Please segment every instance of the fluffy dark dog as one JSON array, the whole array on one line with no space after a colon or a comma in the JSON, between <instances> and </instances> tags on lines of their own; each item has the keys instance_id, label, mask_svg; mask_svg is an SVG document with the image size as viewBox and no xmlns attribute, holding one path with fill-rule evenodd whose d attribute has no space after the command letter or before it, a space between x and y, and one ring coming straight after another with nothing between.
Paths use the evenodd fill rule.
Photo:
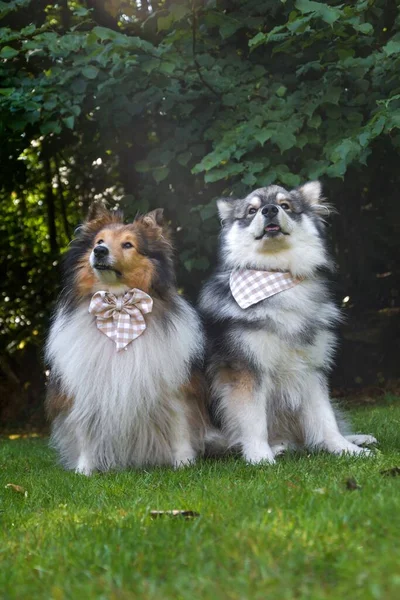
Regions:
<instances>
[{"instance_id":1,"label":"fluffy dark dog","mask_svg":"<svg viewBox=\"0 0 400 600\"><path fill-rule=\"evenodd\" d=\"M208 329L207 372L211 387L211 409L215 420L219 423L231 446L239 446L246 460L252 463L274 462L274 455L288 446L300 445L334 453L367 454L371 451L358 446L376 441L371 435L345 435L337 420L329 398L327 376L331 366L336 343L335 329L340 317L339 311L332 301L326 275L333 268L325 243L324 219L330 211L322 199L320 182L314 181L292 191L276 186L258 189L244 199L222 199L218 201L218 209L223 224L218 270L201 292L200 307Z\"/></svg>"},{"instance_id":2,"label":"fluffy dark dog","mask_svg":"<svg viewBox=\"0 0 400 600\"><path fill-rule=\"evenodd\" d=\"M156 210L125 225L120 214L112 213L97 205L93 207L70 247L64 263L65 281L47 343L46 356L51 368L51 377L47 398L47 409L52 422L52 440L66 468L88 475L94 470L164 464L178 466L190 463L204 449L205 413L199 381L193 374L193 366L201 359L203 351L203 334L197 313L177 294L168 229L164 224L161 210Z\"/></svg>"}]
</instances>

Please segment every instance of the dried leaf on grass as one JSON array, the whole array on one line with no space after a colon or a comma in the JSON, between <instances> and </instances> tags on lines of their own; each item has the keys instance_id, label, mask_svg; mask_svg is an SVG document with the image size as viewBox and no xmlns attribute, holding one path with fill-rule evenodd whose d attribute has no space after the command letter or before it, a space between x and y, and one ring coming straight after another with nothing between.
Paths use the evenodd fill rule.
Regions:
<instances>
[{"instance_id":1,"label":"dried leaf on grass","mask_svg":"<svg viewBox=\"0 0 400 600\"><path fill-rule=\"evenodd\" d=\"M292 482L293 481L288 480L286 483L286 485L290 488L296 488L296 489L300 487Z\"/></svg>"},{"instance_id":2,"label":"dried leaf on grass","mask_svg":"<svg viewBox=\"0 0 400 600\"><path fill-rule=\"evenodd\" d=\"M22 494L26 497L28 496L28 492L23 487L12 483L8 483L5 487L7 489L11 489L16 492Z\"/></svg>"},{"instance_id":3,"label":"dried leaf on grass","mask_svg":"<svg viewBox=\"0 0 400 600\"><path fill-rule=\"evenodd\" d=\"M345 483L346 487L346 489L352 491L361 489L361 487L357 482L355 478L351 477L347 479Z\"/></svg>"},{"instance_id":4,"label":"dried leaf on grass","mask_svg":"<svg viewBox=\"0 0 400 600\"><path fill-rule=\"evenodd\" d=\"M400 476L400 467L396 466L397 467L388 468L390 469L381 470L380 473L385 476L391 476L393 477Z\"/></svg>"},{"instance_id":5,"label":"dried leaf on grass","mask_svg":"<svg viewBox=\"0 0 400 600\"><path fill-rule=\"evenodd\" d=\"M165 510L167 511L159 510L150 510L150 515L153 519L158 518L165 516L180 517L187 519L195 518L200 516L200 514L194 511L190 510Z\"/></svg>"}]
</instances>

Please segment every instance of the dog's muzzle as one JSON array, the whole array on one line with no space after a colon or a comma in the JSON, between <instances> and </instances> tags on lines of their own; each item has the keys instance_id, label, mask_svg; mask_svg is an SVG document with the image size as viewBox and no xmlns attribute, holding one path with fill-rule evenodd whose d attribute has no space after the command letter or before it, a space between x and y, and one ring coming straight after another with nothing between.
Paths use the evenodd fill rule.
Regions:
<instances>
[{"instance_id":1,"label":"dog's muzzle","mask_svg":"<svg viewBox=\"0 0 400 600\"><path fill-rule=\"evenodd\" d=\"M268 234L268 237L273 237L283 232L279 220L279 209L276 205L272 204L268 204L263 207L261 211L264 218L263 234L256 239L260 239Z\"/></svg>"},{"instance_id":2,"label":"dog's muzzle","mask_svg":"<svg viewBox=\"0 0 400 600\"><path fill-rule=\"evenodd\" d=\"M108 270L111 268L109 264L109 251L107 247L103 245L97 245L93 250L94 259L93 263L93 267L99 270Z\"/></svg>"}]
</instances>

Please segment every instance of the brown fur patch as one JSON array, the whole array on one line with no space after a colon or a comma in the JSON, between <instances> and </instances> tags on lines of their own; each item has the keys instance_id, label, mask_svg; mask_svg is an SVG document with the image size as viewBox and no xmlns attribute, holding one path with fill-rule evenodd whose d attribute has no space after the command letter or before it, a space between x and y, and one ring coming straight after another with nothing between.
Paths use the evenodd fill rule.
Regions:
<instances>
[{"instance_id":1,"label":"brown fur patch","mask_svg":"<svg viewBox=\"0 0 400 600\"><path fill-rule=\"evenodd\" d=\"M246 370L237 370L225 367L219 370L216 380L217 386L228 386L231 390L231 396L233 401L246 402L247 398L252 398L255 386L255 380L253 374Z\"/></svg>"},{"instance_id":2,"label":"brown fur patch","mask_svg":"<svg viewBox=\"0 0 400 600\"><path fill-rule=\"evenodd\" d=\"M204 377L200 370L196 370L192 372L189 380L180 389L185 406L187 417L189 422L190 428L195 438L202 438L206 427L209 426L209 418L206 406L207 400L207 385Z\"/></svg>"},{"instance_id":3,"label":"brown fur patch","mask_svg":"<svg viewBox=\"0 0 400 600\"><path fill-rule=\"evenodd\" d=\"M140 253L140 238L137 231L138 227L136 223L125 225L119 224L109 225L99 230L94 239L93 247L88 250L79 262L76 277L76 284L79 297L83 297L95 291L95 287L99 282L89 262L91 252L99 240L103 240L108 247L113 260L113 266L121 275L118 279L118 284L125 285L130 289L134 288L138 288L149 294L151 288L151 284L154 273L154 266L151 260L147 257ZM132 244L132 248L124 248L122 245L128 242Z\"/></svg>"},{"instance_id":4,"label":"brown fur patch","mask_svg":"<svg viewBox=\"0 0 400 600\"><path fill-rule=\"evenodd\" d=\"M104 205L95 202L90 206L87 218L85 222L82 227L84 231L89 232L94 232L98 231L108 225L119 224L123 224L123 218L121 212L115 211L109 211Z\"/></svg>"},{"instance_id":5,"label":"brown fur patch","mask_svg":"<svg viewBox=\"0 0 400 600\"><path fill-rule=\"evenodd\" d=\"M73 402L72 398L61 392L57 385L50 383L47 392L45 403L45 409L47 418L52 421L60 414L64 412L68 412L72 408Z\"/></svg>"}]
</instances>

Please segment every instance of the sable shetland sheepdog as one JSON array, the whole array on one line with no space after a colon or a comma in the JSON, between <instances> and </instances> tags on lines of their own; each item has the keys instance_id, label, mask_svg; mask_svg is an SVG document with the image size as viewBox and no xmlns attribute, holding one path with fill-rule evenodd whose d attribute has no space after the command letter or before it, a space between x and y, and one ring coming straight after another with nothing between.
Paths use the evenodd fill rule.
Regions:
<instances>
[{"instance_id":1,"label":"sable shetland sheepdog","mask_svg":"<svg viewBox=\"0 0 400 600\"><path fill-rule=\"evenodd\" d=\"M204 450L205 412L193 368L203 355L203 336L199 319L193 308L177 294L172 259L172 250L167 227L163 224L162 209L155 210L125 226L120 214L110 212L98 204L92 206L86 221L71 244L64 263L64 286L47 341L46 357L51 369L46 404L48 414L52 421L52 443L58 450L65 467L87 475L94 471L145 465L186 465Z\"/></svg>"},{"instance_id":2,"label":"sable shetland sheepdog","mask_svg":"<svg viewBox=\"0 0 400 600\"><path fill-rule=\"evenodd\" d=\"M333 410L328 393L327 375L331 367L336 340L334 331L341 315L331 299L326 274L333 268L325 244L323 217L329 212L321 196L321 186L317 180L292 191L274 185L256 190L243 199L220 199L217 207L223 224L218 270L201 292L200 307L208 332L207 371L211 387L211 413L226 435L231 446L239 446L245 459L251 463L266 462L273 463L275 455L287 447L301 445L334 453L369 454L369 450L358 446L376 442L371 435L347 435Z\"/></svg>"}]
</instances>

